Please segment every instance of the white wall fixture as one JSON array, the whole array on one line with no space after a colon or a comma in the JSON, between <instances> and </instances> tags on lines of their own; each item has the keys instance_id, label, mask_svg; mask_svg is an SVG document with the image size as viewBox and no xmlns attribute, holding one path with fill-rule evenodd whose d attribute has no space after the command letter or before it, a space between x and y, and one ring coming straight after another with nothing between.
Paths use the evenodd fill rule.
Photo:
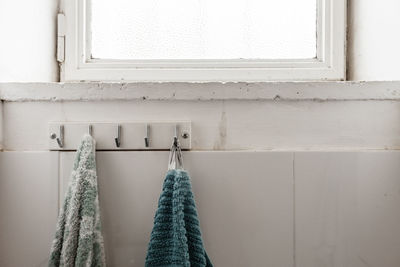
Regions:
<instances>
[{"instance_id":1,"label":"white wall fixture","mask_svg":"<svg viewBox=\"0 0 400 267\"><path fill-rule=\"evenodd\" d=\"M90 134L96 139L96 148L100 150L140 150L144 149L151 150L161 150L170 149L174 135L179 138L182 149L191 149L191 123L180 121L178 122L141 122L119 123L93 123L89 122L85 123L81 122L77 123L73 122L51 122L49 125L49 150L75 150L78 146L82 137L86 133Z\"/></svg>"}]
</instances>

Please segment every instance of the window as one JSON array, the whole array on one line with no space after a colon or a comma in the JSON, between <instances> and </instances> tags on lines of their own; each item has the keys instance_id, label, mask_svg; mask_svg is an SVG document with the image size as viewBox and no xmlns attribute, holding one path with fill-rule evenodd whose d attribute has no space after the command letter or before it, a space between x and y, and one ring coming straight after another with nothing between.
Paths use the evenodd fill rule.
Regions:
<instances>
[{"instance_id":1,"label":"window","mask_svg":"<svg viewBox=\"0 0 400 267\"><path fill-rule=\"evenodd\" d=\"M345 0L166 0L72 0L65 3L65 20L66 24L65 47L65 58L62 69L62 79L69 81L83 80L136 81L250 81L287 80L344 80L345 66Z\"/></svg>"}]
</instances>

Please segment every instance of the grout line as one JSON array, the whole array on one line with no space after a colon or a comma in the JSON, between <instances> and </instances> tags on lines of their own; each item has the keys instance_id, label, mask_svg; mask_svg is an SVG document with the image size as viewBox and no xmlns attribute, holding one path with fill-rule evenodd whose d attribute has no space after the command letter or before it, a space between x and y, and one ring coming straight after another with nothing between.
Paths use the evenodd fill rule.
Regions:
<instances>
[{"instance_id":1,"label":"grout line","mask_svg":"<svg viewBox=\"0 0 400 267\"><path fill-rule=\"evenodd\" d=\"M293 188L293 267L296 267L296 195L295 176L295 160L296 152L293 152L292 166L292 170Z\"/></svg>"},{"instance_id":2,"label":"grout line","mask_svg":"<svg viewBox=\"0 0 400 267\"><path fill-rule=\"evenodd\" d=\"M57 206L57 218L60 212L61 203L60 199L61 189L61 158L61 154L58 150L57 155L58 153L58 189L57 187L58 191Z\"/></svg>"}]
</instances>

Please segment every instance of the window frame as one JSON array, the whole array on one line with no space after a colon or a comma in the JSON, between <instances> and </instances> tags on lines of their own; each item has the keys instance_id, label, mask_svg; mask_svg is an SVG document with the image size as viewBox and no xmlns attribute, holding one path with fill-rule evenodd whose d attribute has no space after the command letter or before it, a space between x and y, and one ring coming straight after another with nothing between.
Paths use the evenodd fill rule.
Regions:
<instances>
[{"instance_id":1,"label":"window frame","mask_svg":"<svg viewBox=\"0 0 400 267\"><path fill-rule=\"evenodd\" d=\"M291 80L345 80L346 25L346 0L317 0L317 56L313 59L287 60L270 60L266 59L254 60L126 60L92 59L90 51L90 0L71 0L64 1L65 19L65 59L61 66L61 81L96 81L171 82L253 82Z\"/></svg>"}]
</instances>

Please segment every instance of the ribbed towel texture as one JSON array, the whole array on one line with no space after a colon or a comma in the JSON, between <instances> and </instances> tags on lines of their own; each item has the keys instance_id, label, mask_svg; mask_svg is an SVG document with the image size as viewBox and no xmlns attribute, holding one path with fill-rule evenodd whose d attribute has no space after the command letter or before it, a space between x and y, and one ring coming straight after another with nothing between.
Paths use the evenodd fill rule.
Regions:
<instances>
[{"instance_id":1,"label":"ribbed towel texture","mask_svg":"<svg viewBox=\"0 0 400 267\"><path fill-rule=\"evenodd\" d=\"M105 266L105 259L103 241L101 230L98 195L97 175L96 171L95 152L95 140L89 135L85 135L77 151L69 186L65 198L58 221L55 239L52 245L49 266L62 266L66 267L81 266L89 266L94 267L101 266Z\"/></svg>"},{"instance_id":2,"label":"ribbed towel texture","mask_svg":"<svg viewBox=\"0 0 400 267\"><path fill-rule=\"evenodd\" d=\"M204 249L194 197L191 188L190 179L186 171L177 169L179 170L169 170L166 176L156 212L145 264L146 267L160 266L193 267L213 267Z\"/></svg>"}]
</instances>

